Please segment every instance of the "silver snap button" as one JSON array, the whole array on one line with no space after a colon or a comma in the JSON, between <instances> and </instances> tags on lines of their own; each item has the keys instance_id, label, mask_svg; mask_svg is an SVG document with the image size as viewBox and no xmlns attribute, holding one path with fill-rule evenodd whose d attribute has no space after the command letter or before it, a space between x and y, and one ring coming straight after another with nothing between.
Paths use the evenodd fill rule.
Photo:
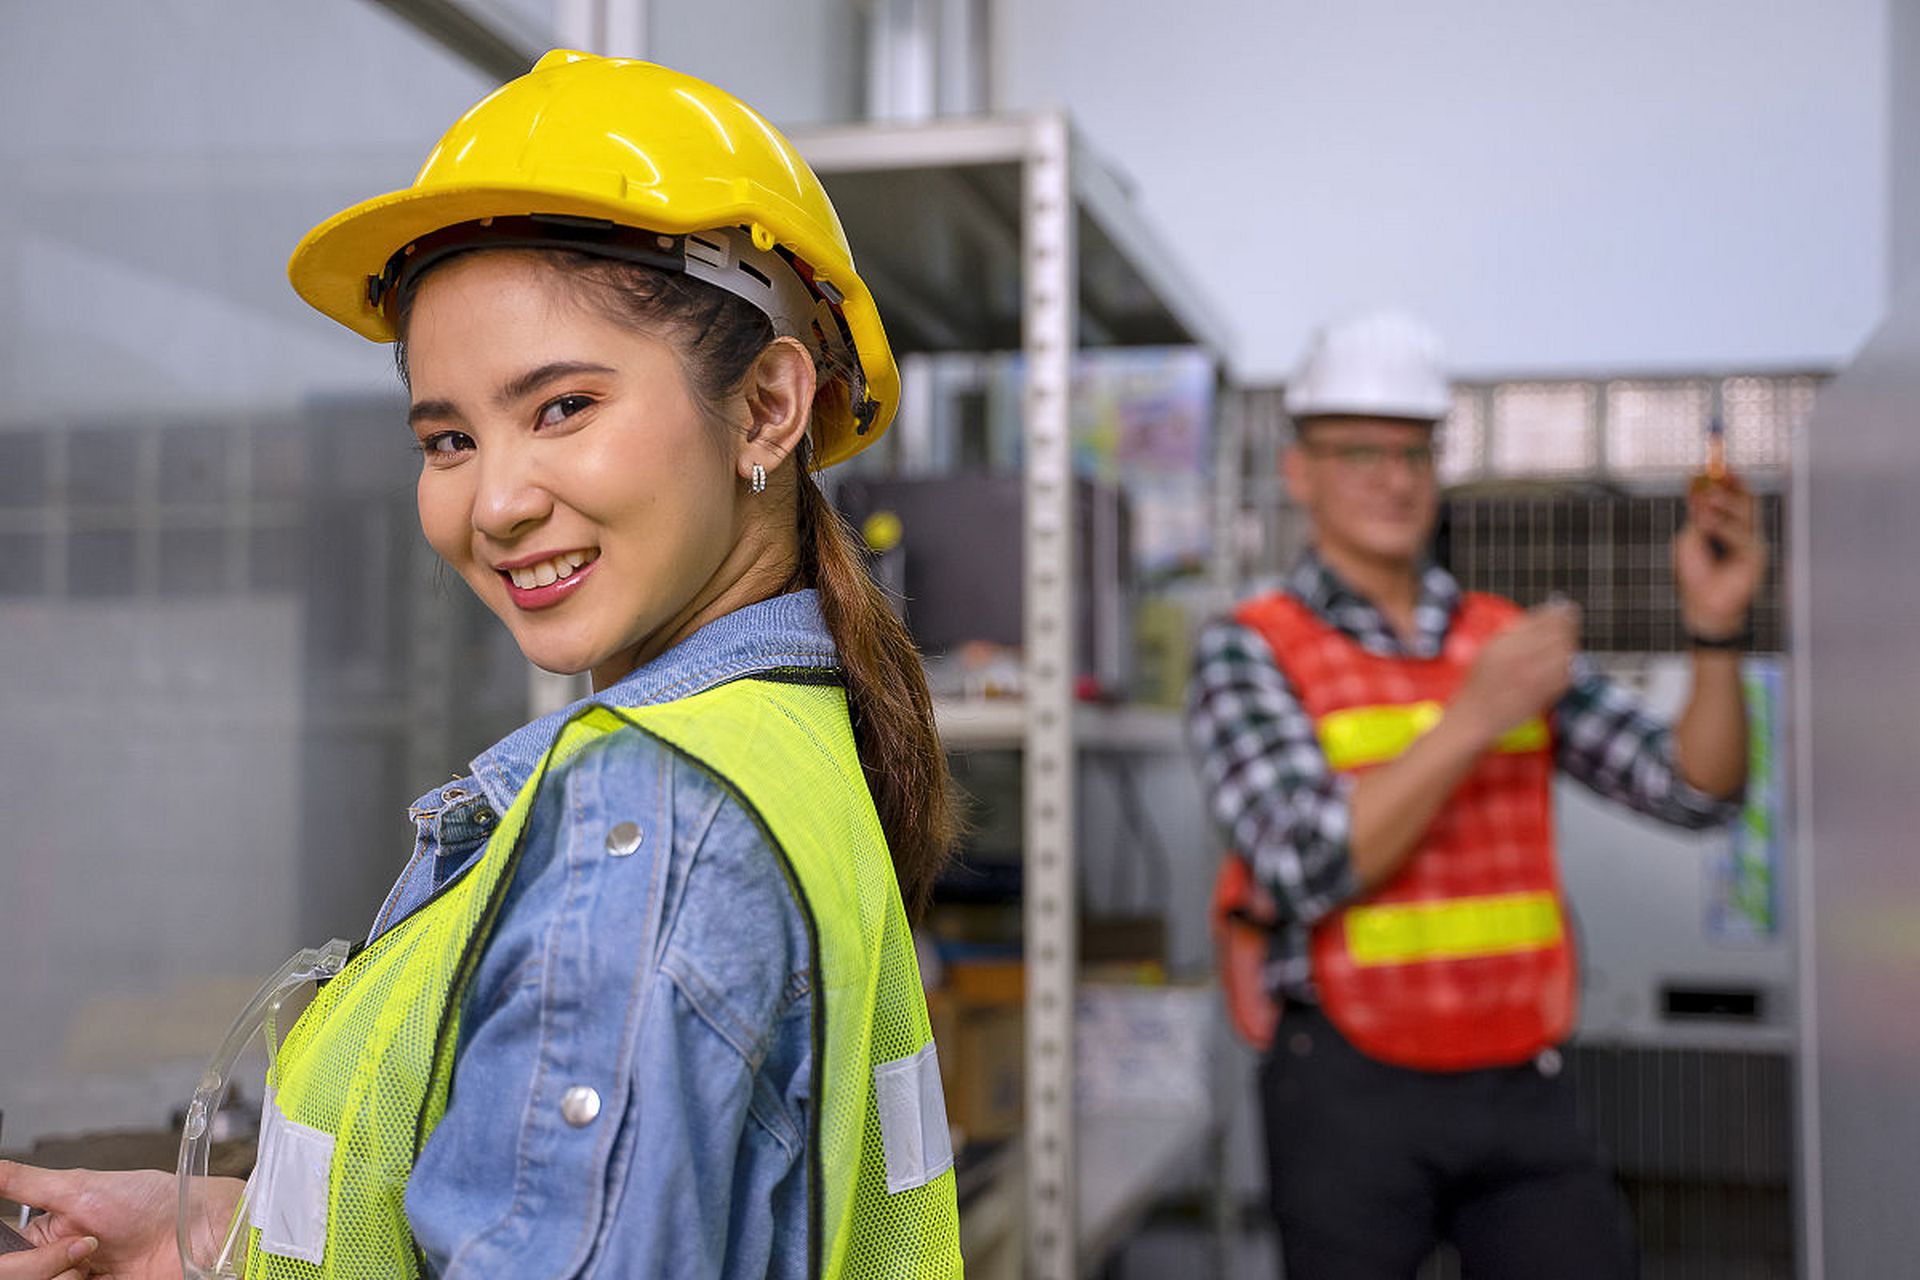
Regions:
<instances>
[{"instance_id":1,"label":"silver snap button","mask_svg":"<svg viewBox=\"0 0 1920 1280\"><path fill-rule=\"evenodd\" d=\"M1563 1058L1559 1051L1553 1048L1547 1048L1539 1053L1536 1059L1536 1067L1543 1076L1550 1079L1558 1076L1563 1068Z\"/></svg>"},{"instance_id":2,"label":"silver snap button","mask_svg":"<svg viewBox=\"0 0 1920 1280\"><path fill-rule=\"evenodd\" d=\"M577 1085L567 1089L562 1099L561 1108L564 1120L572 1127L581 1128L592 1123L600 1113L601 1099L596 1090L590 1087Z\"/></svg>"},{"instance_id":3,"label":"silver snap button","mask_svg":"<svg viewBox=\"0 0 1920 1280\"><path fill-rule=\"evenodd\" d=\"M610 856L623 857L631 855L639 849L643 840L643 833L638 825L630 821L620 823L611 828L606 837L606 849Z\"/></svg>"}]
</instances>

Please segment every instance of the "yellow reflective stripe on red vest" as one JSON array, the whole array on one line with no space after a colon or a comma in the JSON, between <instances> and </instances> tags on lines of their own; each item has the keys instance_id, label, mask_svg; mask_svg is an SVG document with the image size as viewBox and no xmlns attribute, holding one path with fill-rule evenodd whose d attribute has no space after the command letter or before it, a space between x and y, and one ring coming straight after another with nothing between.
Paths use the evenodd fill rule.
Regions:
<instances>
[{"instance_id":1,"label":"yellow reflective stripe on red vest","mask_svg":"<svg viewBox=\"0 0 1920 1280\"><path fill-rule=\"evenodd\" d=\"M1344 913L1347 950L1356 964L1364 967L1485 956L1541 949L1560 944L1563 936L1562 914L1556 897L1552 892L1540 891L1411 903L1354 906Z\"/></svg>"},{"instance_id":2,"label":"yellow reflective stripe on red vest","mask_svg":"<svg viewBox=\"0 0 1920 1280\"><path fill-rule=\"evenodd\" d=\"M1316 722L1316 731L1330 766L1338 773L1387 762L1400 757L1415 741L1436 726L1444 713L1444 706L1435 700L1408 704L1358 707L1327 714ZM1535 717L1500 737L1494 751L1503 754L1524 754L1547 749L1551 739L1545 720Z\"/></svg>"}]
</instances>

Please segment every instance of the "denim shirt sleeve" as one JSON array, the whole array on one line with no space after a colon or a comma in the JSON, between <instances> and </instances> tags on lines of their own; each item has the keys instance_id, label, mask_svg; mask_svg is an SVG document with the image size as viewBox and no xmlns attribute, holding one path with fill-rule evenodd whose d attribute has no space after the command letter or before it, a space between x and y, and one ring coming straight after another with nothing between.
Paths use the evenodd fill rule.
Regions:
<instances>
[{"instance_id":1,"label":"denim shirt sleeve","mask_svg":"<svg viewBox=\"0 0 1920 1280\"><path fill-rule=\"evenodd\" d=\"M801 1276L806 1274L811 1071L810 934L773 848L740 804L711 776L635 729L601 739L547 779L529 821L518 869L466 997L449 1107L420 1154L405 1199L411 1227L433 1273L443 1277L670 1277Z\"/></svg>"}]
</instances>

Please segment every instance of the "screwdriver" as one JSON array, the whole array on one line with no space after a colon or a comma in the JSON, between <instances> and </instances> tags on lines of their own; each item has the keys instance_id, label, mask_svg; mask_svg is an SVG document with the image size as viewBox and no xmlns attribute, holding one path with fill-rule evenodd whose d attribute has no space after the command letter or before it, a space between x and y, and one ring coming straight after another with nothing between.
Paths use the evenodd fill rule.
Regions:
<instances>
[{"instance_id":1,"label":"screwdriver","mask_svg":"<svg viewBox=\"0 0 1920 1280\"><path fill-rule=\"evenodd\" d=\"M1704 467L1691 478L1688 496L1695 497L1720 489L1737 495L1746 493L1744 485L1726 463L1724 422L1719 415L1714 415L1709 424ZM1709 550L1716 560L1725 560L1730 548L1717 536L1709 535L1707 540Z\"/></svg>"}]
</instances>

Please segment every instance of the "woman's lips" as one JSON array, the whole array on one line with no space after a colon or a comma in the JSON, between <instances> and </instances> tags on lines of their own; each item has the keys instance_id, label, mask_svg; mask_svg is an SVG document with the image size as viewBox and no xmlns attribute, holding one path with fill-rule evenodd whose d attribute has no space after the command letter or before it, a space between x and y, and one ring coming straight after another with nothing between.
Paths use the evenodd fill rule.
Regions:
<instances>
[{"instance_id":1,"label":"woman's lips","mask_svg":"<svg viewBox=\"0 0 1920 1280\"><path fill-rule=\"evenodd\" d=\"M515 585L507 571L497 570L512 600L520 609L532 611L553 607L575 592L597 566L599 560L597 556L578 567L568 576L542 586L523 588Z\"/></svg>"}]
</instances>

